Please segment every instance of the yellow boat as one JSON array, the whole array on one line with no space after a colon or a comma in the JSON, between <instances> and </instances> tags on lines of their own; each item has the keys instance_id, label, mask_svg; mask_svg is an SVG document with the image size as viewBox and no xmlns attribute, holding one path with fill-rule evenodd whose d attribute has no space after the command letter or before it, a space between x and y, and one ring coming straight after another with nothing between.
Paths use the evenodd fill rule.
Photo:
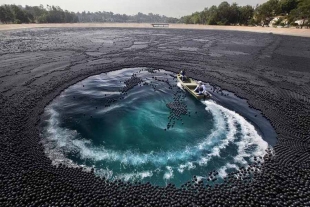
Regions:
<instances>
[{"instance_id":1,"label":"yellow boat","mask_svg":"<svg viewBox=\"0 0 310 207\"><path fill-rule=\"evenodd\" d=\"M182 87L197 99L199 100L202 99L207 99L211 98L212 95L211 94L207 92L203 94L200 95L194 91L198 84L197 83L197 82L190 78L186 78L186 80L182 81L181 76L179 73L177 76L178 81L181 83Z\"/></svg>"}]
</instances>

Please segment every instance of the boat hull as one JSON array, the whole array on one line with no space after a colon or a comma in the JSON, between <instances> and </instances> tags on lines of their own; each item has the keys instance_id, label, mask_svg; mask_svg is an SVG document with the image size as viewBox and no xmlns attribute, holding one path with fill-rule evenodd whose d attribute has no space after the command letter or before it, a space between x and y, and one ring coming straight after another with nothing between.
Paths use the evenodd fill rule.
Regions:
<instances>
[{"instance_id":1,"label":"boat hull","mask_svg":"<svg viewBox=\"0 0 310 207\"><path fill-rule=\"evenodd\" d=\"M200 95L194 91L198 84L197 83L197 82L190 78L186 78L186 81L182 81L181 76L179 73L177 76L178 81L181 83L182 87L197 99L199 100L203 99L207 99L211 98L211 94L207 92L204 94Z\"/></svg>"}]
</instances>

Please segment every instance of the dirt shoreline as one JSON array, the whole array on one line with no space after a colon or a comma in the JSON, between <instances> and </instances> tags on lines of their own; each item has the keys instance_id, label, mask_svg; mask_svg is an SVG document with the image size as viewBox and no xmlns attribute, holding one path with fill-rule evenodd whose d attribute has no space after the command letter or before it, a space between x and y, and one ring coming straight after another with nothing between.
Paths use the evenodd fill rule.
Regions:
<instances>
[{"instance_id":1,"label":"dirt shoreline","mask_svg":"<svg viewBox=\"0 0 310 207\"><path fill-rule=\"evenodd\" d=\"M215 26L207 25L175 24L169 24L169 28L159 28L161 29L187 29L210 30L217 30L236 31L253 32L266 33L270 33L282 35L298 36L305 37L310 37L310 29L283 28L263 27L257 27L235 26ZM60 24L56 24L52 23L50 24L16 24L0 25L0 31L21 29L38 28L67 28L65 27L74 28L132 28L153 28L150 23L77 23L69 24L71 23Z\"/></svg>"},{"instance_id":2,"label":"dirt shoreline","mask_svg":"<svg viewBox=\"0 0 310 207\"><path fill-rule=\"evenodd\" d=\"M0 141L0 206L74 206L126 206L241 206L247 204L254 206L306 206L310 204L309 192L310 172L310 134L309 130L310 120L310 38L262 33L255 33L221 30L189 30L126 28L81 28L36 28L24 30L0 31ZM225 184L209 189L190 181L180 190L171 185L161 188L147 184L128 184L120 182L108 182L80 169L63 166L55 167L44 152L38 127L41 115L46 105L63 90L71 85L92 75L129 67L148 67L178 72L182 69L186 69L189 76L216 85L233 92L237 95L248 100L251 106L260 110L271 123L278 135L278 141L274 149L274 157L270 151L263 159L264 164L255 161L249 168L240 170L230 176ZM205 184L212 185L212 181L204 180ZM261 162L263 158L256 158Z\"/></svg>"}]
</instances>

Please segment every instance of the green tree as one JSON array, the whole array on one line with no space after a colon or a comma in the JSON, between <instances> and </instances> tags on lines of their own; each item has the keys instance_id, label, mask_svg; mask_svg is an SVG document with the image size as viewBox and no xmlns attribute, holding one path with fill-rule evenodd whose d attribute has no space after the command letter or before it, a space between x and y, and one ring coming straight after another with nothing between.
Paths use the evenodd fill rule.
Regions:
<instances>
[{"instance_id":1,"label":"green tree","mask_svg":"<svg viewBox=\"0 0 310 207\"><path fill-rule=\"evenodd\" d=\"M192 14L191 20L193 23L194 24L201 24L202 23L200 13L198 12L194 12L196 13Z\"/></svg>"},{"instance_id":2,"label":"green tree","mask_svg":"<svg viewBox=\"0 0 310 207\"><path fill-rule=\"evenodd\" d=\"M268 24L271 18L272 17L277 15L281 13L281 10L279 0L270 0L265 3L257 7L255 16L257 20L262 22L264 24Z\"/></svg>"},{"instance_id":3,"label":"green tree","mask_svg":"<svg viewBox=\"0 0 310 207\"><path fill-rule=\"evenodd\" d=\"M217 15L217 24L222 25L227 25L229 24L230 14L231 16L231 11L230 4L227 2L225 1L221 3L218 7L217 12L218 10Z\"/></svg>"},{"instance_id":4,"label":"green tree","mask_svg":"<svg viewBox=\"0 0 310 207\"><path fill-rule=\"evenodd\" d=\"M191 17L193 16L185 16L184 19L184 23L187 24L193 24L192 19Z\"/></svg>"},{"instance_id":5,"label":"green tree","mask_svg":"<svg viewBox=\"0 0 310 207\"><path fill-rule=\"evenodd\" d=\"M239 18L239 24L243 25L247 25L251 23L250 22L253 18L254 12L254 8L252 6L248 5L247 6L243 6L239 8L240 15Z\"/></svg>"},{"instance_id":6,"label":"green tree","mask_svg":"<svg viewBox=\"0 0 310 207\"><path fill-rule=\"evenodd\" d=\"M29 23L29 20L27 14L19 7L15 5L12 5L11 7L13 15L14 15L14 19L15 23Z\"/></svg>"},{"instance_id":7,"label":"green tree","mask_svg":"<svg viewBox=\"0 0 310 207\"><path fill-rule=\"evenodd\" d=\"M240 13L240 9L237 3L233 3L230 7L230 10L228 14L227 13L228 17L228 23L231 24L235 25L239 23Z\"/></svg>"},{"instance_id":8,"label":"green tree","mask_svg":"<svg viewBox=\"0 0 310 207\"><path fill-rule=\"evenodd\" d=\"M28 18L33 22L37 22L41 23L43 17L46 16L47 12L44 8L43 5L37 6L32 6L34 7L28 6L26 4L25 9L25 10L28 14Z\"/></svg>"},{"instance_id":9,"label":"green tree","mask_svg":"<svg viewBox=\"0 0 310 207\"><path fill-rule=\"evenodd\" d=\"M292 10L296 9L298 5L298 0L281 0L280 3L281 12L285 14L289 14Z\"/></svg>"},{"instance_id":10,"label":"green tree","mask_svg":"<svg viewBox=\"0 0 310 207\"><path fill-rule=\"evenodd\" d=\"M47 18L47 14L45 13L41 15L36 18L38 23L48 23Z\"/></svg>"},{"instance_id":11,"label":"green tree","mask_svg":"<svg viewBox=\"0 0 310 207\"><path fill-rule=\"evenodd\" d=\"M292 10L289 15L289 22L292 23L297 20L304 20L301 26L302 28L305 23L307 19L308 22L310 19L310 0L299 0L297 8Z\"/></svg>"},{"instance_id":12,"label":"green tree","mask_svg":"<svg viewBox=\"0 0 310 207\"><path fill-rule=\"evenodd\" d=\"M2 5L0 8L0 20L2 23L6 23L7 22L6 19L6 11L4 7Z\"/></svg>"},{"instance_id":13,"label":"green tree","mask_svg":"<svg viewBox=\"0 0 310 207\"><path fill-rule=\"evenodd\" d=\"M212 6L208 11L210 12L208 12L209 16L208 14L208 19L207 24L212 25L217 25L218 19L218 8L216 6Z\"/></svg>"},{"instance_id":14,"label":"green tree","mask_svg":"<svg viewBox=\"0 0 310 207\"><path fill-rule=\"evenodd\" d=\"M9 5L4 5L0 7L0 21L3 23L9 23L14 21L14 14L12 13L11 6Z\"/></svg>"},{"instance_id":15,"label":"green tree","mask_svg":"<svg viewBox=\"0 0 310 207\"><path fill-rule=\"evenodd\" d=\"M310 17L310 0L300 0L298 4L298 9L300 10L301 14L301 16L305 19L309 19Z\"/></svg>"},{"instance_id":16,"label":"green tree","mask_svg":"<svg viewBox=\"0 0 310 207\"><path fill-rule=\"evenodd\" d=\"M167 19L167 23L178 23L179 21L179 19L170 17L170 18Z\"/></svg>"}]
</instances>

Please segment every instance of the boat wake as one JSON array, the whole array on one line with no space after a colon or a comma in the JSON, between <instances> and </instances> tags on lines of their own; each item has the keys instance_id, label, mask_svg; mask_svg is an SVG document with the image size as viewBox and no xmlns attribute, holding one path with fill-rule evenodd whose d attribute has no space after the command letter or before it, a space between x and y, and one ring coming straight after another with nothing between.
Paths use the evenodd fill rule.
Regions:
<instances>
[{"instance_id":1,"label":"boat wake","mask_svg":"<svg viewBox=\"0 0 310 207\"><path fill-rule=\"evenodd\" d=\"M225 149L228 145L232 144L237 147L237 153L234 157L232 163L237 163L242 165L246 165L251 157L264 155L268 145L257 132L254 127L241 116L235 112L229 110L219 105L212 100L202 101L202 103L213 116L214 122L214 129L210 135L194 146L187 147L176 151L172 151L156 153L139 153L130 151L120 152L108 149L103 146L99 147L94 145L88 140L82 138L77 131L67 129L60 126L59 115L53 108L53 104L46 110L50 116L47 127L47 131L46 138L43 142L47 153L54 163L67 163L74 164L66 158L66 154L77 153L82 160L91 160L95 162L104 161L107 163L112 162L118 162L125 166L139 166L149 164L160 168L163 167L164 174L163 179L170 179L173 175L174 170L182 173L186 170L190 170L199 166L207 166L210 161L215 157L225 157ZM141 172L123 174L115 176L126 180L150 177L155 173L151 171ZM221 177L225 177L227 168L238 168L240 165L228 163L219 169ZM177 164L174 168L167 165L172 163ZM110 173L109 177L113 177L113 173ZM98 170L98 173L104 173Z\"/></svg>"},{"instance_id":2,"label":"boat wake","mask_svg":"<svg viewBox=\"0 0 310 207\"><path fill-rule=\"evenodd\" d=\"M222 106L214 101L210 100L205 100L200 102L211 116L212 130L205 136L192 143L177 149L172 147L171 150L164 150L145 152L130 149L126 150L119 150L108 147L103 143L99 145L90 140L83 137L79 131L70 129L64 126L61 120L61 115L58 109L61 105L61 102L54 102L45 109L46 123L42 135L46 153L55 165L62 163L73 167L77 166L94 167L97 175L103 176L109 179L122 179L126 181L147 181L152 180L157 184L168 182L182 183L179 178L183 176L189 178L194 175L204 178L210 170L218 170L220 177L224 178L227 174L229 170L233 170L249 164L254 156L263 156L268 145L252 124L239 114ZM102 113L112 113L111 111L99 112ZM112 108L110 110L116 110L120 107Z\"/></svg>"}]
</instances>

